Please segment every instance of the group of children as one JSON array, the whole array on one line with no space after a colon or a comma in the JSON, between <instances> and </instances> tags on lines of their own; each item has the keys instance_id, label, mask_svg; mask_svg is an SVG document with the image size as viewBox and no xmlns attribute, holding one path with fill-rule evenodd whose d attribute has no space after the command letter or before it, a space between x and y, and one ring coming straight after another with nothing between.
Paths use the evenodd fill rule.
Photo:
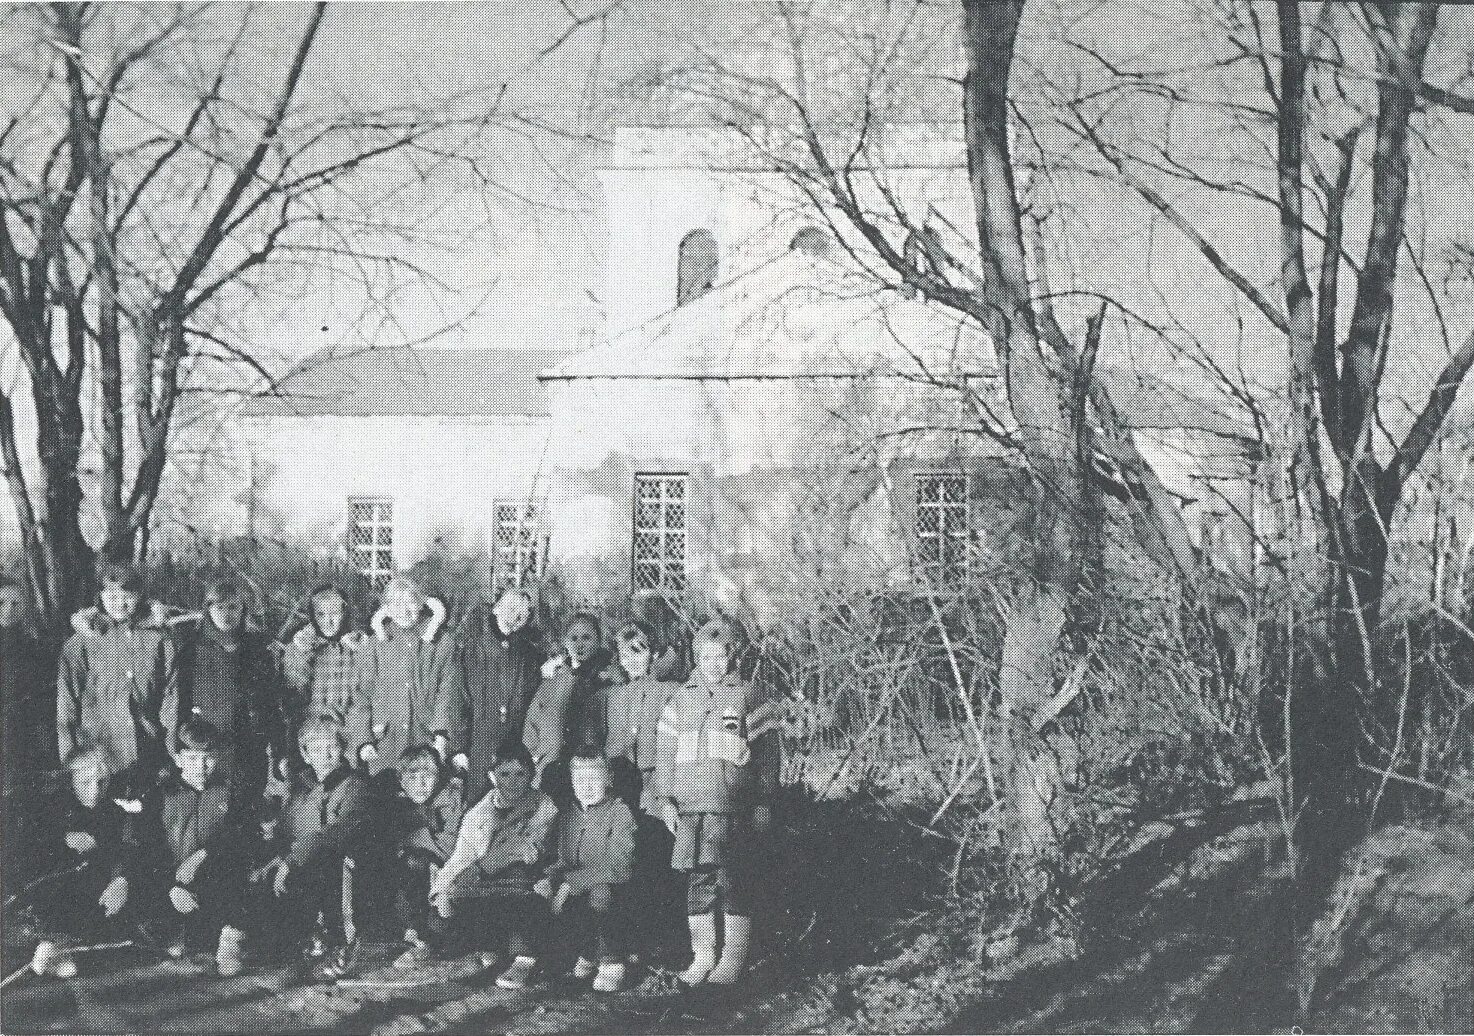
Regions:
<instances>
[{"instance_id":1,"label":"group of children","mask_svg":"<svg viewBox=\"0 0 1474 1036\"><path fill-rule=\"evenodd\" d=\"M708 623L692 638L690 656L646 623L629 622L608 643L597 615L581 611L566 625L560 651L545 659L528 594L512 588L450 630L444 605L407 577L390 581L367 631L356 630L344 591L325 585L310 595L311 619L278 651L248 623L245 587L228 579L212 586L196 621L175 624L147 600L137 570L102 563L97 606L77 615L56 669L56 743L70 783L67 805L29 818L21 835L47 863L36 911L50 935L37 947L33 968L65 977L77 973L70 946L109 927L153 930L173 956L212 942L220 975L239 973L247 938L301 944L329 974L350 968L358 928L392 916L405 945L394 966L412 968L438 957L476 953L504 989L528 986L551 952L549 933L562 928L577 955L572 973L602 992L624 988L627 962L659 944L660 920L679 897L671 872L683 873L691 960L679 977L687 985L736 983L747 964L754 900L779 775L778 703L739 675L736 629L721 619ZM7 778L15 761L7 711ZM15 685L6 694L24 700L34 689Z\"/></svg>"}]
</instances>

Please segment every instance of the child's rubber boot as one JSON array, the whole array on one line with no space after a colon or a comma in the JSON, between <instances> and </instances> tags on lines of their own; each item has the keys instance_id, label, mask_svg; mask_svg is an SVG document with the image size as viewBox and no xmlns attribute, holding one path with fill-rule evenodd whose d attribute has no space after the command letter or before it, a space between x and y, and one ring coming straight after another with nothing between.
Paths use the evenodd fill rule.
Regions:
<instances>
[{"instance_id":1,"label":"child's rubber boot","mask_svg":"<svg viewBox=\"0 0 1474 1036\"><path fill-rule=\"evenodd\" d=\"M242 946L244 939L244 931L226 924L220 931L215 958L218 974L223 977L233 977L240 974L243 969Z\"/></svg>"},{"instance_id":2,"label":"child's rubber boot","mask_svg":"<svg viewBox=\"0 0 1474 1036\"><path fill-rule=\"evenodd\" d=\"M688 924L690 932L693 958L689 967L679 974L678 978L683 984L694 986L705 982L715 965L716 947L715 913L688 915Z\"/></svg>"},{"instance_id":3,"label":"child's rubber boot","mask_svg":"<svg viewBox=\"0 0 1474 1036\"><path fill-rule=\"evenodd\" d=\"M583 981L593 978L599 970L599 964L581 955L577 960L573 970L573 978Z\"/></svg>"},{"instance_id":4,"label":"child's rubber boot","mask_svg":"<svg viewBox=\"0 0 1474 1036\"><path fill-rule=\"evenodd\" d=\"M601 962L597 969L597 974L592 985L592 989L597 992L612 993L621 991L624 987L626 976L625 964L621 961Z\"/></svg>"},{"instance_id":5,"label":"child's rubber boot","mask_svg":"<svg viewBox=\"0 0 1474 1036\"><path fill-rule=\"evenodd\" d=\"M741 977L745 967L751 938L752 920L748 916L724 914L724 938L719 962L706 979L709 984L720 985L734 985Z\"/></svg>"},{"instance_id":6,"label":"child's rubber boot","mask_svg":"<svg viewBox=\"0 0 1474 1036\"><path fill-rule=\"evenodd\" d=\"M413 929L407 929L403 938L408 947L391 963L393 968L403 970L416 969L424 966L429 963L432 958L431 948L419 936L417 931Z\"/></svg>"},{"instance_id":7,"label":"child's rubber boot","mask_svg":"<svg viewBox=\"0 0 1474 1036\"><path fill-rule=\"evenodd\" d=\"M517 956L511 966L500 976L496 980L496 984L499 988L511 990L522 990L528 986L537 963L536 958L525 956Z\"/></svg>"},{"instance_id":8,"label":"child's rubber boot","mask_svg":"<svg viewBox=\"0 0 1474 1036\"><path fill-rule=\"evenodd\" d=\"M36 947L31 962L31 970L38 976L44 976L53 966L57 958L58 948L55 942L43 939Z\"/></svg>"}]
</instances>

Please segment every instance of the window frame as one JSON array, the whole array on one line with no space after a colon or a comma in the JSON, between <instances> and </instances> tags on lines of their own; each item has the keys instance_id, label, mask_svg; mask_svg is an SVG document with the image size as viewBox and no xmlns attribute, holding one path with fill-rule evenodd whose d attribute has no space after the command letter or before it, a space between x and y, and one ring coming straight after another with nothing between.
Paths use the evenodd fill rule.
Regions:
<instances>
[{"instance_id":1,"label":"window frame","mask_svg":"<svg viewBox=\"0 0 1474 1036\"><path fill-rule=\"evenodd\" d=\"M691 476L689 472L651 471L635 473L632 481L630 579L633 592L654 590L676 599L683 598L687 592L690 539ZM660 514L656 525L652 526L641 522L641 505L645 500L641 485L657 484L662 487L658 501ZM672 528L667 521L669 506L674 503L664 486L681 485L679 504L682 508L679 528ZM643 557L640 550L641 536L656 536L656 555L652 558ZM669 547L673 533L679 535L679 558L670 556ZM654 582L642 579L642 572L653 568L656 573Z\"/></svg>"},{"instance_id":2,"label":"window frame","mask_svg":"<svg viewBox=\"0 0 1474 1036\"><path fill-rule=\"evenodd\" d=\"M943 586L955 586L966 580L975 567L975 553L973 543L975 533L972 506L973 477L971 472L960 468L922 468L912 472L911 488L913 496L911 531L915 541L914 566L917 574L931 584ZM942 499L948 495L940 492L934 500L923 500L923 483L928 480L955 480L959 485L951 498ZM934 511L937 515L936 529L929 531L923 529L922 516L925 511ZM955 541L954 556L960 559L960 564L953 563L942 544L947 541ZM947 521L948 514L960 516L960 522L954 524ZM926 544L937 544L930 552L935 555L929 558Z\"/></svg>"},{"instance_id":3,"label":"window frame","mask_svg":"<svg viewBox=\"0 0 1474 1036\"><path fill-rule=\"evenodd\" d=\"M375 590L382 591L394 575L394 536L395 502L393 497L378 495L355 495L348 497L348 527L346 540L349 562L353 569L369 581ZM354 543L355 533L362 529L370 531L370 541L364 544ZM368 521L360 520L357 513L360 507L371 508ZM369 561L361 560L366 553Z\"/></svg>"},{"instance_id":4,"label":"window frame","mask_svg":"<svg viewBox=\"0 0 1474 1036\"><path fill-rule=\"evenodd\" d=\"M495 499L492 504L493 532L492 556L495 579L501 584L521 587L541 578L546 561L545 539L542 520L546 510L542 499ZM515 510L515 517L504 518L504 510ZM510 529L510 543L503 543L503 534ZM525 546L526 552L518 556Z\"/></svg>"}]
</instances>

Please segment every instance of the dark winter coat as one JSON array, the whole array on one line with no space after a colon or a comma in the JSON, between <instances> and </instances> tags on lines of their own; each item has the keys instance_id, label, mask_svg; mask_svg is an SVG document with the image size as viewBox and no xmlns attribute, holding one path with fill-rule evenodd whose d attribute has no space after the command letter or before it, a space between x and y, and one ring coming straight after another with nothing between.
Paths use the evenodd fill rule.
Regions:
<instances>
[{"instance_id":1,"label":"dark winter coat","mask_svg":"<svg viewBox=\"0 0 1474 1036\"><path fill-rule=\"evenodd\" d=\"M254 818L239 793L233 789L223 773L217 770L203 790L195 789L175 773L165 777L155 792L147 797L143 816L138 820L144 834L138 839L142 853L141 866L149 872L146 876L163 885L173 884L173 875L179 866L201 849L205 850L213 870L222 866L243 871L248 863Z\"/></svg>"},{"instance_id":2,"label":"dark winter coat","mask_svg":"<svg viewBox=\"0 0 1474 1036\"><path fill-rule=\"evenodd\" d=\"M34 791L36 781L58 766L54 751L57 745L55 692L44 653L38 641L20 626L0 629L0 720L3 724L3 755L0 760L6 791L26 784Z\"/></svg>"},{"instance_id":3,"label":"dark winter coat","mask_svg":"<svg viewBox=\"0 0 1474 1036\"><path fill-rule=\"evenodd\" d=\"M434 627L433 622L424 621L407 630L389 622L384 623L384 635L367 639L357 653L357 698L362 697L367 709L370 737L379 754L368 768L373 775L397 766L399 758L407 748L430 743L437 732L449 735L451 706L460 699L452 639ZM352 746L350 730L350 747L356 755L359 746Z\"/></svg>"},{"instance_id":4,"label":"dark winter coat","mask_svg":"<svg viewBox=\"0 0 1474 1036\"><path fill-rule=\"evenodd\" d=\"M644 811L653 813L659 796L655 772L657 764L657 732L660 719L669 700L681 688L680 684L660 681L649 675L608 689L607 718L608 737L605 753L609 759L625 759L639 772L641 780L640 806Z\"/></svg>"},{"instance_id":5,"label":"dark winter coat","mask_svg":"<svg viewBox=\"0 0 1474 1036\"><path fill-rule=\"evenodd\" d=\"M319 782L311 769L305 769L295 776L291 793L285 805L277 831L282 847L281 856L295 869L314 868L361 850L370 832L370 791L364 779L344 765Z\"/></svg>"},{"instance_id":6,"label":"dark winter coat","mask_svg":"<svg viewBox=\"0 0 1474 1036\"><path fill-rule=\"evenodd\" d=\"M542 654L537 633L529 626L509 635L503 633L490 609L483 606L474 609L460 627L457 646L459 672L458 696L447 716L452 751L465 751L469 762L469 792L473 801L487 790L486 772L494 767L496 748L508 737L522 738L527 707L538 687Z\"/></svg>"},{"instance_id":7,"label":"dark winter coat","mask_svg":"<svg viewBox=\"0 0 1474 1036\"><path fill-rule=\"evenodd\" d=\"M543 680L529 708L523 739L541 772L553 760L587 746L603 749L608 737L606 712L608 690L623 681L624 674L607 650L601 648L587 661L575 668L567 659L552 676Z\"/></svg>"},{"instance_id":8,"label":"dark winter coat","mask_svg":"<svg viewBox=\"0 0 1474 1036\"><path fill-rule=\"evenodd\" d=\"M68 788L64 795L59 795L48 825L50 834L38 848L48 858L40 869L49 872L84 863L104 884L113 878L127 875L135 869L142 839L138 815L129 813L114 799L104 794L91 810L84 807ZM66 844L66 835L73 832L90 834L96 845L83 853L72 849Z\"/></svg>"},{"instance_id":9,"label":"dark winter coat","mask_svg":"<svg viewBox=\"0 0 1474 1036\"><path fill-rule=\"evenodd\" d=\"M589 807L576 805L560 813L556 826L557 857L547 876L555 888L560 882L568 884L571 896L583 894L596 885L620 885L630 882L635 848L636 824L632 813L623 801L612 797Z\"/></svg>"},{"instance_id":10,"label":"dark winter coat","mask_svg":"<svg viewBox=\"0 0 1474 1036\"><path fill-rule=\"evenodd\" d=\"M402 794L394 801L396 847L400 854L417 856L439 865L444 864L454 850L465 811L464 784L457 778L442 785L425 803L417 804Z\"/></svg>"},{"instance_id":11,"label":"dark winter coat","mask_svg":"<svg viewBox=\"0 0 1474 1036\"><path fill-rule=\"evenodd\" d=\"M248 629L234 634L223 631L207 618L183 638L178 657L178 692L174 715L168 720L172 731L191 715L210 722L226 736L232 765L250 781L264 785L268 745L279 760L289 755L286 718L279 681L264 636Z\"/></svg>"},{"instance_id":12,"label":"dark winter coat","mask_svg":"<svg viewBox=\"0 0 1474 1036\"><path fill-rule=\"evenodd\" d=\"M165 630L142 618L126 624L116 624L100 613L87 620L86 628L72 635L63 647L57 679L57 729L59 756L64 761L74 748L95 745L103 749L111 772L117 774L141 762L146 770L161 766L177 693L177 669L174 645Z\"/></svg>"}]
</instances>

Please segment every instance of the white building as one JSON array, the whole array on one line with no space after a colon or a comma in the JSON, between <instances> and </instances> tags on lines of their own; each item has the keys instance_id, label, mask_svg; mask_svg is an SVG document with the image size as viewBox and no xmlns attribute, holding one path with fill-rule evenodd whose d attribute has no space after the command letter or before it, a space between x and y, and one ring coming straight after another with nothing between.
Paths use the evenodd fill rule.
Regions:
<instances>
[{"instance_id":1,"label":"white building","mask_svg":"<svg viewBox=\"0 0 1474 1036\"><path fill-rule=\"evenodd\" d=\"M603 176L609 236L605 337L575 353L447 349L311 358L283 384L284 397L255 404L245 420L250 455L245 532L309 547L341 543L353 563L378 580L439 550L484 548L498 557L499 578L518 578L547 557L581 598L606 601L646 587L706 597L768 617L818 580L904 590L924 574L964 569L1008 519L1010 474L974 408L998 399L995 357L984 333L941 307L886 289L856 267L834 231L778 172L764 170L710 131L621 129ZM1120 380L1123 410L1151 416L1139 440L1183 497L1206 500L1201 475L1235 477L1234 422L1208 430L1200 407L1184 420L1146 384ZM915 149L888 175L907 203L966 210L955 160ZM1221 441L1209 473L1199 463L1205 433ZM1221 538L1225 508L1214 503L1201 518Z\"/></svg>"}]
</instances>

